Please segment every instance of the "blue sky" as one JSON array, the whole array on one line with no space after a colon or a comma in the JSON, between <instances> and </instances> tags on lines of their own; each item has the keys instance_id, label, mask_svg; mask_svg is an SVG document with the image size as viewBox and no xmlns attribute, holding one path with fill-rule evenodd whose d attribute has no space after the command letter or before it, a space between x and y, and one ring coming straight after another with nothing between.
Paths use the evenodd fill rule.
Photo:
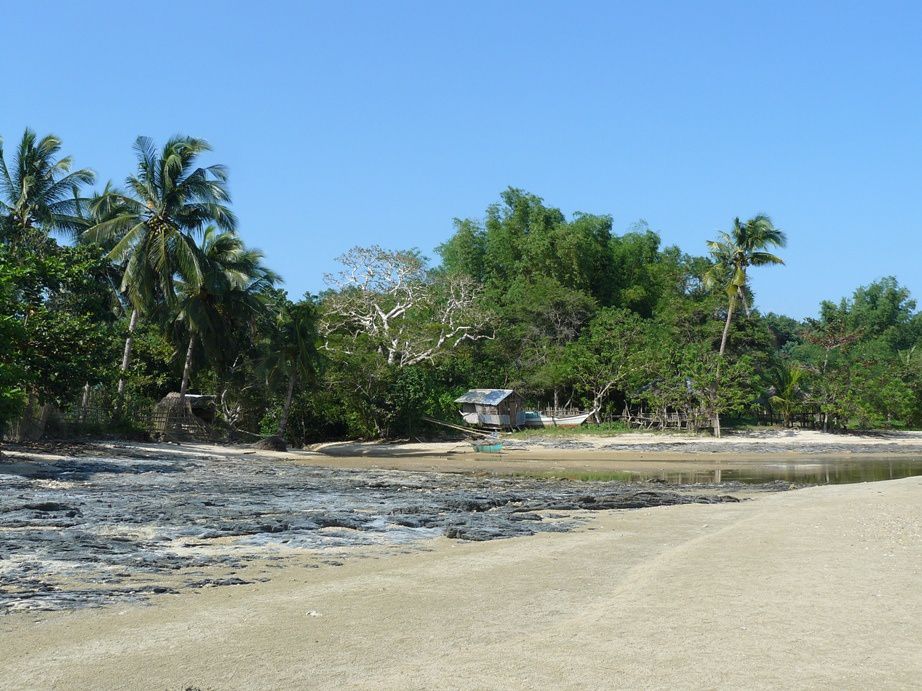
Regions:
<instances>
[{"instance_id":1,"label":"blue sky","mask_svg":"<svg viewBox=\"0 0 922 691\"><path fill-rule=\"evenodd\" d=\"M821 299L837 299L884 275L894 275L922 300L922 209L922 2L281 2L30 2L0 1L0 63L5 66L0 98L0 133L9 144L27 127L61 135L68 153L106 179L122 180L133 167L132 142L141 133L161 141L177 132L208 138L215 150L210 160L229 165L234 204L246 242L263 249L293 295L323 288L322 276L350 246L377 243L390 248L418 247L428 254L451 234L453 217L478 217L506 186L522 187L564 210L612 214L619 234L643 218L669 243L695 254L735 217L767 212L789 236L786 267L753 272L759 307L799 317L814 314Z\"/></svg>"}]
</instances>

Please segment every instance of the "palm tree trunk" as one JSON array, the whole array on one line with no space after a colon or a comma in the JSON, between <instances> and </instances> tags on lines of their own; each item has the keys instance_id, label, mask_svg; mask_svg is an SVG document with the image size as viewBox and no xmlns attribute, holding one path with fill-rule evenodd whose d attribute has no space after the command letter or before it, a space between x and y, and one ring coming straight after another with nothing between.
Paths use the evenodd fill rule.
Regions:
<instances>
[{"instance_id":1,"label":"palm tree trunk","mask_svg":"<svg viewBox=\"0 0 922 691\"><path fill-rule=\"evenodd\" d=\"M721 438L721 432L719 412L717 408L717 394L719 386L720 374L720 364L723 358L725 351L735 303L735 296L731 296L728 303L728 311L722 335L719 356L720 360L718 363L716 376L713 390L712 403L714 407L713 416L714 437Z\"/></svg>"},{"instance_id":2,"label":"palm tree trunk","mask_svg":"<svg viewBox=\"0 0 922 691\"><path fill-rule=\"evenodd\" d=\"M126 374L130 363L130 359L133 342L133 336L135 331L138 318L138 310L133 308L129 323L128 334L126 338L120 370L120 377L118 382L116 410L120 410L123 401L126 382Z\"/></svg>"},{"instance_id":3,"label":"palm tree trunk","mask_svg":"<svg viewBox=\"0 0 922 691\"><path fill-rule=\"evenodd\" d=\"M719 353L719 357L723 358L728 338L728 335L733 313L735 302L735 298L730 298L728 305L728 310L724 328L723 331Z\"/></svg>"},{"instance_id":4,"label":"palm tree trunk","mask_svg":"<svg viewBox=\"0 0 922 691\"><path fill-rule=\"evenodd\" d=\"M284 405L277 432L277 436L283 439L286 429L290 411L290 408L297 379L297 375L293 372L290 376Z\"/></svg>"},{"instance_id":5,"label":"palm tree trunk","mask_svg":"<svg viewBox=\"0 0 922 691\"><path fill-rule=\"evenodd\" d=\"M751 316L751 313L747 298L746 299L745 291L741 285L738 289L738 294L742 303L747 318Z\"/></svg>"},{"instance_id":6,"label":"palm tree trunk","mask_svg":"<svg viewBox=\"0 0 922 691\"><path fill-rule=\"evenodd\" d=\"M189 340L189 344L187 349L180 391L180 405L184 403L191 376L192 357L194 350L195 338L194 334L191 334Z\"/></svg>"}]
</instances>

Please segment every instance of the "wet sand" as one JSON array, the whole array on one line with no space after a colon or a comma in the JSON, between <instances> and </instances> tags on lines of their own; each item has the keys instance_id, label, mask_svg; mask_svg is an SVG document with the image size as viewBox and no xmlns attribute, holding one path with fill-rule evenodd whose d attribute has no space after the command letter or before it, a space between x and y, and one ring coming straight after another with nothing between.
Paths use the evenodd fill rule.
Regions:
<instances>
[{"instance_id":1,"label":"wet sand","mask_svg":"<svg viewBox=\"0 0 922 691\"><path fill-rule=\"evenodd\" d=\"M737 504L677 506L597 513L577 531L474 544L437 538L429 551L347 561L340 567L305 568L289 561L266 582L152 597L151 604L51 613L20 613L0 618L0 679L4 688L250 689L255 688L571 688L753 687L906 688L918 685L922 669L922 477L887 482L819 487L768 495Z\"/></svg>"}]
</instances>

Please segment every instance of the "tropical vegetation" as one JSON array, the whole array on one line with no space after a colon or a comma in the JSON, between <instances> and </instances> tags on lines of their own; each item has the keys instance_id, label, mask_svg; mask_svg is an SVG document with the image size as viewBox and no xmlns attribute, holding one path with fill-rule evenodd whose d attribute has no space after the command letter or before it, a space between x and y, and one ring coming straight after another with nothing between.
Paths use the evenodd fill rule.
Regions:
<instances>
[{"instance_id":1,"label":"tropical vegetation","mask_svg":"<svg viewBox=\"0 0 922 691\"><path fill-rule=\"evenodd\" d=\"M205 160L212 154L206 140L178 135L160 146L144 136L134 142L136 167L121 184L96 185L96 176L62 153L62 141L27 130L13 149L0 148L0 425L10 437L34 432L145 434L153 406L170 392L213 396L217 429L227 438L249 440L274 435L296 445L331 438L418 435L426 429L425 417L456 421L454 398L468 388L514 388L535 406L593 410L593 421L624 430L627 420L643 420L647 426L668 426L672 420L720 435L721 425L747 423L815 426L828 431L922 426L922 318L910 293L892 277L884 277L847 297L820 303L816 318L801 320L759 311L750 280L752 271L782 270L786 234L766 215L734 220L696 255L662 244L658 234L641 222L619 236L609 215L581 213L568 217L536 195L510 187L477 219L457 219L433 263L414 248L357 247L345 252L322 294L290 298L260 251L248 246L232 209L228 169Z\"/></svg>"}]
</instances>

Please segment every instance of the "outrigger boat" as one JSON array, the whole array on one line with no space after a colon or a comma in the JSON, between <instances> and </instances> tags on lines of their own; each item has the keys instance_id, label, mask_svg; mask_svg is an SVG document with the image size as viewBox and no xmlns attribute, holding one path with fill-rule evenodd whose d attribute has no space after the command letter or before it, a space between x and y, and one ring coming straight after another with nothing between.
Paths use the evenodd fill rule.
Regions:
<instances>
[{"instance_id":1,"label":"outrigger boat","mask_svg":"<svg viewBox=\"0 0 922 691\"><path fill-rule=\"evenodd\" d=\"M524 411L524 426L536 428L559 427L576 427L581 425L592 415L592 411L578 414L559 416L551 414L547 414L536 411Z\"/></svg>"},{"instance_id":2,"label":"outrigger boat","mask_svg":"<svg viewBox=\"0 0 922 691\"><path fill-rule=\"evenodd\" d=\"M486 433L449 423L427 416L423 416L424 420L441 426L475 435L480 435L481 438L468 440L476 452L501 453L503 446L502 442L497 433Z\"/></svg>"}]
</instances>

